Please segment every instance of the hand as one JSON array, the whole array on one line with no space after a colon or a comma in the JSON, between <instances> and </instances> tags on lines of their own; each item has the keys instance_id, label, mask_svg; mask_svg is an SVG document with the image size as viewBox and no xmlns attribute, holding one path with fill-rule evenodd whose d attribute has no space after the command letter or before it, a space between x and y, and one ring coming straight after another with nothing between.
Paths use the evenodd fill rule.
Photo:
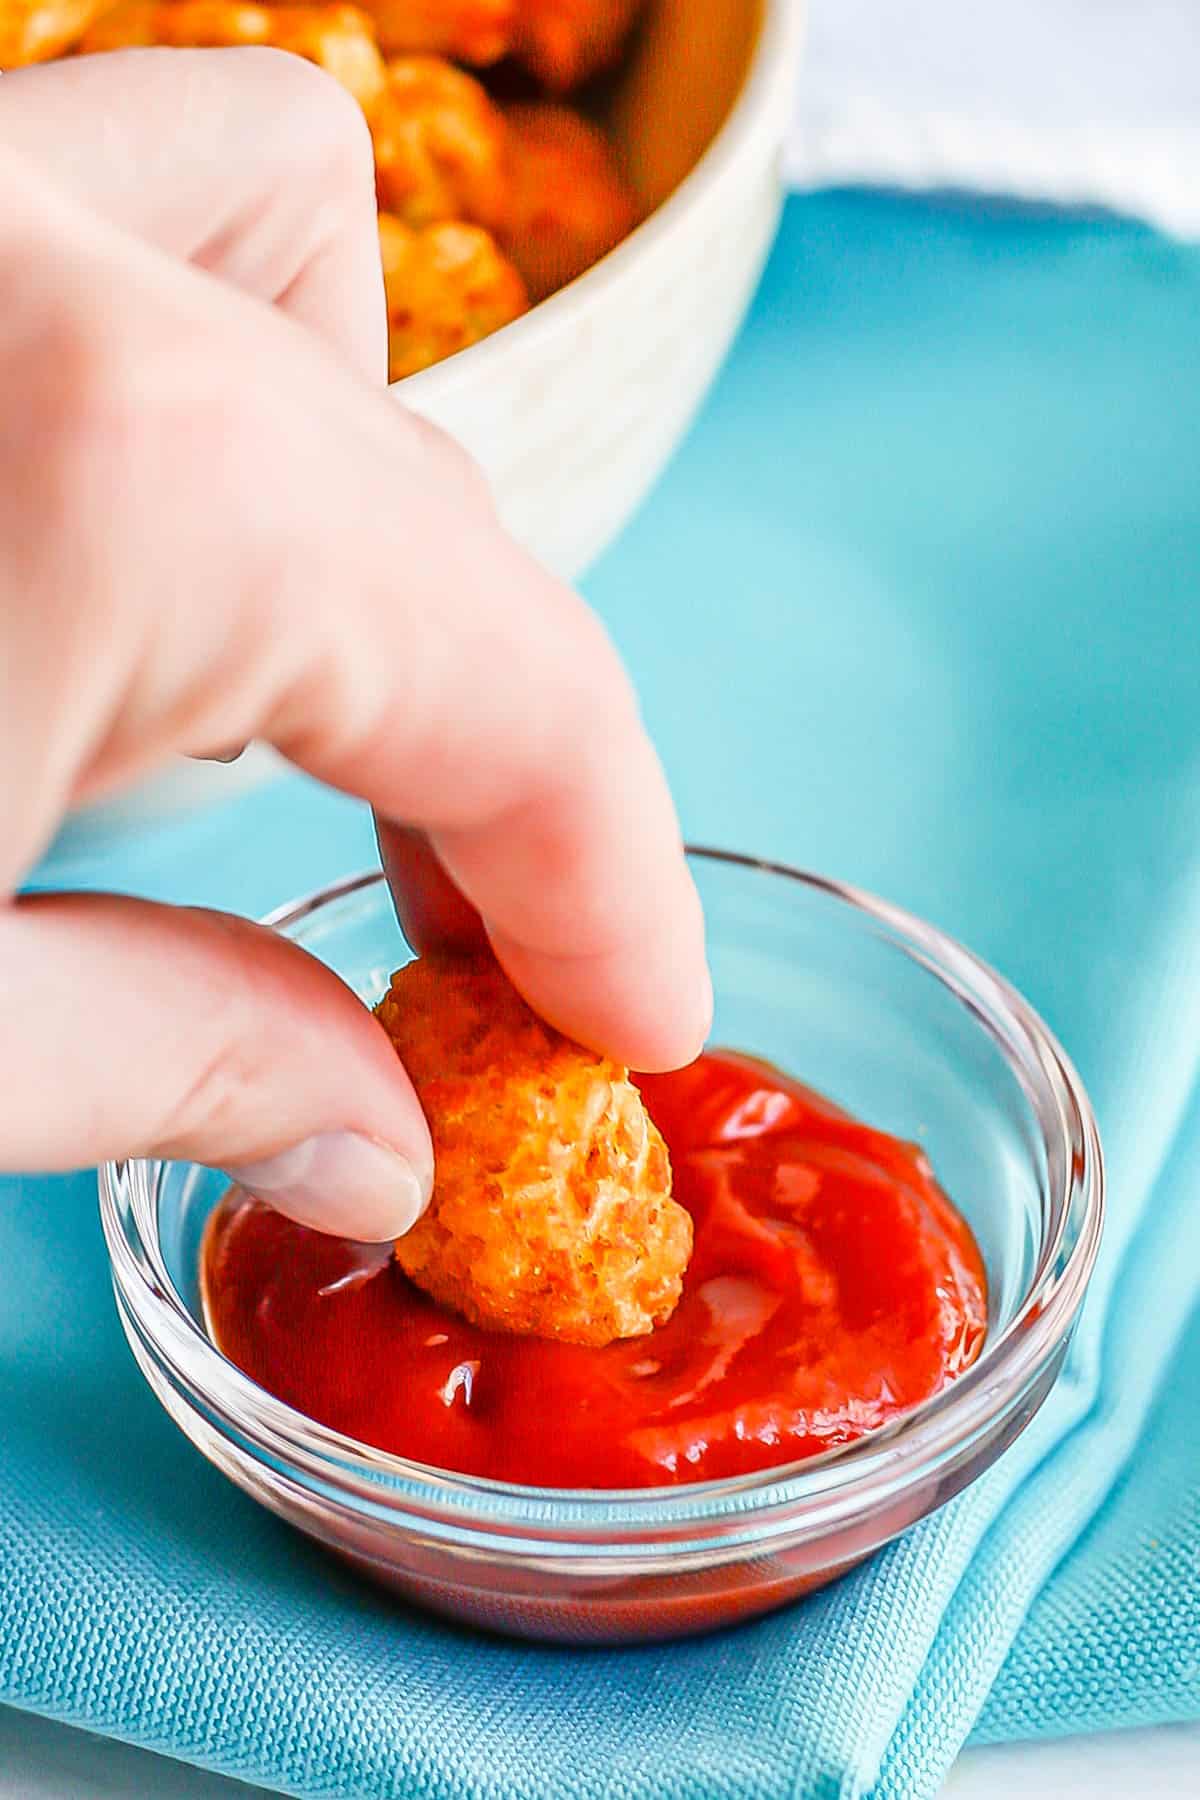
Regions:
<instances>
[{"instance_id":1,"label":"hand","mask_svg":"<svg viewBox=\"0 0 1200 1800\"><path fill-rule=\"evenodd\" d=\"M530 1004L570 1034L646 1070L685 1062L699 1049L711 1012L700 915L667 789L615 654L592 614L502 533L480 476L461 451L389 398L370 145L358 110L326 76L273 51L144 52L71 61L0 77L0 978L6 1005L0 1064L0 1167L69 1167L119 1155L187 1156L227 1170L298 1218L363 1239L400 1235L427 1202L433 1172L429 1135L409 1082L372 1017L332 974L293 945L239 919L108 896L13 897L68 808L136 778L169 753L207 753L254 737L377 808L397 899L423 933L482 928Z\"/></svg>"}]
</instances>

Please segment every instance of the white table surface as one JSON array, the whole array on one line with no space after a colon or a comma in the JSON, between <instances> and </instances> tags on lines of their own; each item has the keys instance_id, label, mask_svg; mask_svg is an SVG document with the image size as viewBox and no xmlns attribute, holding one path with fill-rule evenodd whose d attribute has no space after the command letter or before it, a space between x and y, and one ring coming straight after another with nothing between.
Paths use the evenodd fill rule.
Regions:
<instances>
[{"instance_id":1,"label":"white table surface","mask_svg":"<svg viewBox=\"0 0 1200 1800\"><path fill-rule=\"evenodd\" d=\"M1200 1794L1200 1724L966 1752L943 1790L945 1800L1047 1800L1147 1800L1179 1800ZM0 1800L254 1800L266 1791L209 1775L159 1757L0 1707Z\"/></svg>"}]
</instances>

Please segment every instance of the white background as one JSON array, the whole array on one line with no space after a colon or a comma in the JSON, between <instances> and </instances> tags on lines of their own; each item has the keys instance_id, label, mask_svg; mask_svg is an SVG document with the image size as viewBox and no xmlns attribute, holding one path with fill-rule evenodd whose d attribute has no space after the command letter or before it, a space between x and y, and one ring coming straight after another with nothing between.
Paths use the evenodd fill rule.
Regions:
<instances>
[{"instance_id":1,"label":"white background","mask_svg":"<svg viewBox=\"0 0 1200 1800\"><path fill-rule=\"evenodd\" d=\"M808 0L809 28L788 170L797 187L872 181L900 187L955 188L1099 205L1146 218L1171 234L1200 238L1200 5L1197 0Z\"/></svg>"}]
</instances>

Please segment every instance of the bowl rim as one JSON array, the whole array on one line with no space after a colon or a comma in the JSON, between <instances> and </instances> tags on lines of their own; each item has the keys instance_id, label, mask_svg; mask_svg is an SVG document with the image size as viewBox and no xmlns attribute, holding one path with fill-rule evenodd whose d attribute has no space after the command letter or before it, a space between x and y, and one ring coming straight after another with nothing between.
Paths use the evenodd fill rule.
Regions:
<instances>
[{"instance_id":1,"label":"bowl rim","mask_svg":"<svg viewBox=\"0 0 1200 1800\"><path fill-rule=\"evenodd\" d=\"M126 1231L124 1191L130 1170L146 1170L152 1196L164 1164L158 1160L109 1162L98 1171L101 1217L121 1319L141 1362L140 1343L193 1413L198 1407L221 1434L350 1508L414 1524L434 1535L455 1535L510 1552L561 1554L566 1543L596 1553L668 1551L678 1556L680 1531L697 1542L750 1525L754 1539L794 1527L798 1508L827 1529L892 1496L989 1432L1052 1363L1075 1323L1097 1256L1105 1212L1103 1155L1096 1121L1083 1085L1059 1044L1028 1002L986 963L932 925L860 889L777 861L700 846L688 846L690 858L792 882L853 911L867 927L884 933L953 993L987 1030L1030 1101L1043 1134L1048 1180L1060 1170L1058 1228L1042 1246L1019 1307L979 1360L939 1394L885 1427L816 1457L723 1480L633 1489L553 1489L495 1481L422 1465L360 1443L310 1419L261 1388L219 1352L172 1283L157 1241ZM385 883L378 869L343 878L273 910L262 922L278 930L293 930L312 915ZM1075 1236L1060 1267L1064 1236L1073 1225ZM1059 1133L1054 1156L1047 1131Z\"/></svg>"},{"instance_id":2,"label":"bowl rim","mask_svg":"<svg viewBox=\"0 0 1200 1800\"><path fill-rule=\"evenodd\" d=\"M623 280L642 254L670 235L732 167L772 112L776 94L794 84L798 51L803 35L808 0L756 0L759 18L742 82L723 121L678 185L611 250L575 278L496 331L439 362L389 384L390 390L416 406L465 380L486 377L490 363L518 345L536 354L540 340L557 329L572 308L600 303L604 290Z\"/></svg>"}]
</instances>

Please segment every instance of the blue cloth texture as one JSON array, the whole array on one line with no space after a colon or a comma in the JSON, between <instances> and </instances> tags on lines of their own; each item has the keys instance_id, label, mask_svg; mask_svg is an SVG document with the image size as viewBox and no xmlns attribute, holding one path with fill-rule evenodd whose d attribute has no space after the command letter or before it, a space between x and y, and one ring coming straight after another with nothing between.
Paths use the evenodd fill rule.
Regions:
<instances>
[{"instance_id":1,"label":"blue cloth texture","mask_svg":"<svg viewBox=\"0 0 1200 1800\"><path fill-rule=\"evenodd\" d=\"M90 1177L8 1179L0 1193L0 1698L299 1795L426 1800L917 1800L935 1793L962 1743L1200 1715L1200 1312L1200 450L1200 255L1130 225L842 193L793 201L747 329L699 422L653 498L587 584L633 669L692 838L802 862L884 893L967 940L1027 992L1068 1046L1093 1094L1108 1149L1112 1213L1093 1292L1063 1380L1034 1424L981 1483L846 1579L791 1610L707 1640L635 1650L575 1652L481 1639L375 1595L236 1492L179 1437L137 1376L114 1317ZM60 846L38 881L109 885L256 912L372 859L363 809L293 778L90 860Z\"/></svg>"}]
</instances>

